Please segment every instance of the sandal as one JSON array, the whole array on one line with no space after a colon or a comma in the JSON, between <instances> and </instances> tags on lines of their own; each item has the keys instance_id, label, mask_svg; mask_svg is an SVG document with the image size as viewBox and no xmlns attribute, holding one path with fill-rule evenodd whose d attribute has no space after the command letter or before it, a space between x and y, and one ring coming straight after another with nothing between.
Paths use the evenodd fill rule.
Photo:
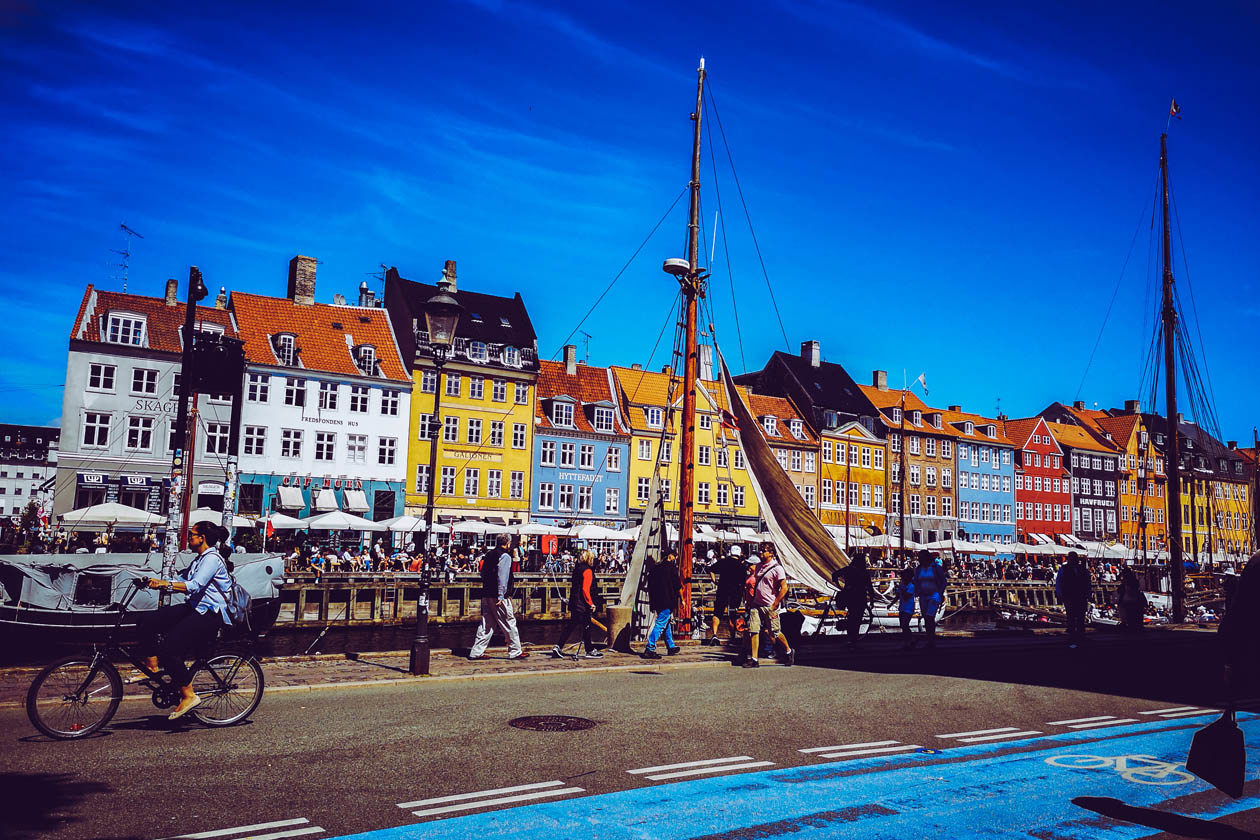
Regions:
<instances>
[{"instance_id":1,"label":"sandal","mask_svg":"<svg viewBox=\"0 0 1260 840\"><path fill-rule=\"evenodd\" d=\"M131 685L140 684L148 682L154 678L140 671L133 671L128 676L123 679L123 685Z\"/></svg>"},{"instance_id":2,"label":"sandal","mask_svg":"<svg viewBox=\"0 0 1260 840\"><path fill-rule=\"evenodd\" d=\"M181 701L171 713L168 717L169 720L177 720L196 707L201 704L202 700L199 696L195 696L189 701Z\"/></svg>"}]
</instances>

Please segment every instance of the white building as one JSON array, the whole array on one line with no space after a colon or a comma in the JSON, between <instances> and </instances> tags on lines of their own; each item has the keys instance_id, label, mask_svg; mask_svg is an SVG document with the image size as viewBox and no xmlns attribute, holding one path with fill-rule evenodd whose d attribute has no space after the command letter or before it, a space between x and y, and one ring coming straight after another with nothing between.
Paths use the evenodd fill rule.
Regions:
<instances>
[{"instance_id":1,"label":"white building","mask_svg":"<svg viewBox=\"0 0 1260 840\"><path fill-rule=\"evenodd\" d=\"M51 514L57 462L60 429L53 427L0 424L0 515L18 517L30 501L35 500L43 510Z\"/></svg>"}]
</instances>

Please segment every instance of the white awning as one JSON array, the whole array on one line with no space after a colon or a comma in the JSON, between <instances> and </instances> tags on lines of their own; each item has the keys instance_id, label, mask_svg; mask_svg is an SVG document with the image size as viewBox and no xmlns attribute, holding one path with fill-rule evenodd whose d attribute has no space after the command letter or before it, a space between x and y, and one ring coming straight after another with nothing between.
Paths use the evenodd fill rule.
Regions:
<instances>
[{"instance_id":1,"label":"white awning","mask_svg":"<svg viewBox=\"0 0 1260 840\"><path fill-rule=\"evenodd\" d=\"M344 510L354 513L367 513L369 510L364 491L360 490L347 489L343 492L344 498Z\"/></svg>"},{"instance_id":2,"label":"white awning","mask_svg":"<svg viewBox=\"0 0 1260 840\"><path fill-rule=\"evenodd\" d=\"M1080 540L1071 534L1064 533L1057 536L1067 545L1071 547L1082 548L1087 548L1087 546Z\"/></svg>"},{"instance_id":3,"label":"white awning","mask_svg":"<svg viewBox=\"0 0 1260 840\"><path fill-rule=\"evenodd\" d=\"M283 509L300 509L306 506L304 495L300 487L283 485L278 488L278 493L279 501L277 506Z\"/></svg>"},{"instance_id":4,"label":"white awning","mask_svg":"<svg viewBox=\"0 0 1260 840\"><path fill-rule=\"evenodd\" d=\"M320 512L325 512L338 510L337 499L334 491L330 489L319 489L314 492L314 502L313 509Z\"/></svg>"}]
</instances>

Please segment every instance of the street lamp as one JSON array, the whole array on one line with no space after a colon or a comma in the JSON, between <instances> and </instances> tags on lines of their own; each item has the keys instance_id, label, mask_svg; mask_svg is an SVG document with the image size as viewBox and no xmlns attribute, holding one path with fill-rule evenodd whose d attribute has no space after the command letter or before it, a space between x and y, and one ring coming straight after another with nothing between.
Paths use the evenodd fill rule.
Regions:
<instances>
[{"instance_id":1,"label":"street lamp","mask_svg":"<svg viewBox=\"0 0 1260 840\"><path fill-rule=\"evenodd\" d=\"M429 424L430 450L426 513L426 545L432 546L434 538L434 522L435 488L437 484L437 456L440 439L438 430L443 427L440 415L440 402L443 389L442 368L453 353L456 329L463 309L452 293L450 276L444 271L437 285L438 292L425 302L424 315L429 338L428 343L436 373L433 416ZM430 564L424 563L421 567L420 586L421 590L417 603L417 624L410 657L409 670L412 675L429 674L429 641L427 631L428 616L427 601Z\"/></svg>"}]
</instances>

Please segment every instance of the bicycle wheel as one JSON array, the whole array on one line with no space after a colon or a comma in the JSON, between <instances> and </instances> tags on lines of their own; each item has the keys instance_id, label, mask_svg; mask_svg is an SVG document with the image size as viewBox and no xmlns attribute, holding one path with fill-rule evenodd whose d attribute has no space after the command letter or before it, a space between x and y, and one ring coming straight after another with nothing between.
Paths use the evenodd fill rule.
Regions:
<instances>
[{"instance_id":1,"label":"bicycle wheel","mask_svg":"<svg viewBox=\"0 0 1260 840\"><path fill-rule=\"evenodd\" d=\"M198 721L210 726L228 726L239 722L252 714L261 701L264 688L263 672L256 660L233 654L227 654L210 658L194 675L192 685L194 691L203 701L190 712Z\"/></svg>"},{"instance_id":2,"label":"bicycle wheel","mask_svg":"<svg viewBox=\"0 0 1260 840\"><path fill-rule=\"evenodd\" d=\"M33 680L26 698L26 708L29 719L40 732L55 739L71 739L84 737L98 730L112 719L122 698L122 681L117 669L106 660L69 656L48 665Z\"/></svg>"},{"instance_id":3,"label":"bicycle wheel","mask_svg":"<svg viewBox=\"0 0 1260 840\"><path fill-rule=\"evenodd\" d=\"M1060 755L1047 758L1046 763L1059 767L1085 769L1098 769L1113 766L1116 759L1109 757L1082 755Z\"/></svg>"}]
</instances>

